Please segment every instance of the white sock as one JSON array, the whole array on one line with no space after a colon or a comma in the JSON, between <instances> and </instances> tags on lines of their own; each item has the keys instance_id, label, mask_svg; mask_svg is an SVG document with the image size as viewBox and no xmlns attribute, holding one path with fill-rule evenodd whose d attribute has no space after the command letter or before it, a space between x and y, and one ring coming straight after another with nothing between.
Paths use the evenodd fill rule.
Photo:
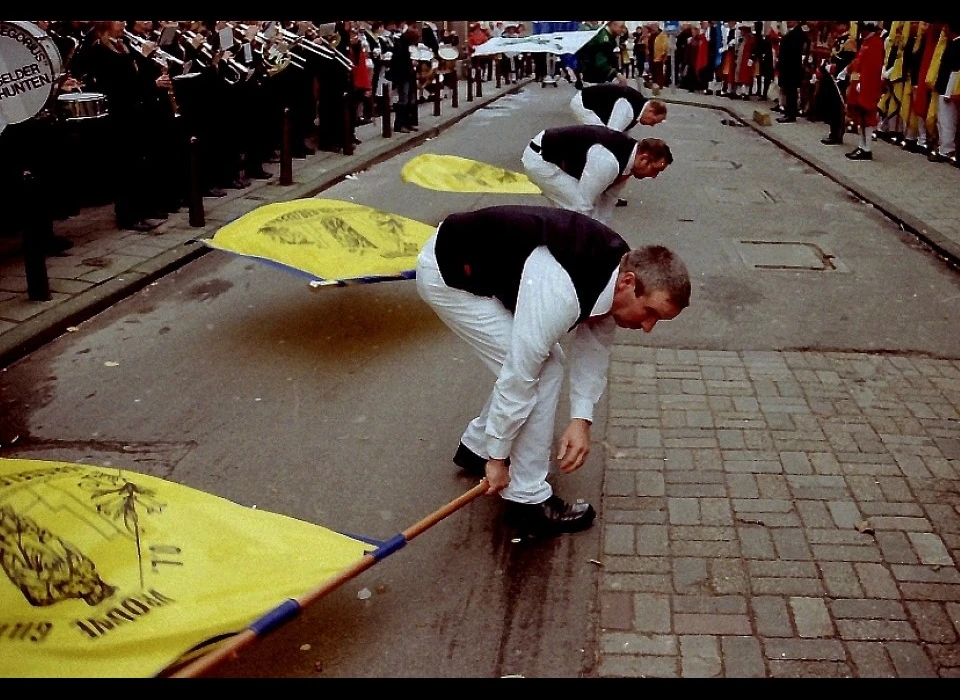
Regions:
<instances>
[{"instance_id":1,"label":"white sock","mask_svg":"<svg viewBox=\"0 0 960 700\"><path fill-rule=\"evenodd\" d=\"M864 144L863 149L867 152L872 152L872 139L873 133L875 129L872 127L866 127L864 130L864 137L863 135L865 146Z\"/></svg>"}]
</instances>

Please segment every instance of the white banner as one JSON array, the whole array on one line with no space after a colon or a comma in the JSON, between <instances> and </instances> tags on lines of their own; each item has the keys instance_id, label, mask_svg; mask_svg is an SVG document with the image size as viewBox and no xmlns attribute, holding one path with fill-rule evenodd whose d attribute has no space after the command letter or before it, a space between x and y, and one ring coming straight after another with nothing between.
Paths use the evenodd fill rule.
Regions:
<instances>
[{"instance_id":1,"label":"white banner","mask_svg":"<svg viewBox=\"0 0 960 700\"><path fill-rule=\"evenodd\" d=\"M524 53L550 53L558 55L575 54L600 32L600 30L592 30L535 35L526 37L506 38L493 38L476 48L473 56L487 56L505 53L517 54Z\"/></svg>"}]
</instances>

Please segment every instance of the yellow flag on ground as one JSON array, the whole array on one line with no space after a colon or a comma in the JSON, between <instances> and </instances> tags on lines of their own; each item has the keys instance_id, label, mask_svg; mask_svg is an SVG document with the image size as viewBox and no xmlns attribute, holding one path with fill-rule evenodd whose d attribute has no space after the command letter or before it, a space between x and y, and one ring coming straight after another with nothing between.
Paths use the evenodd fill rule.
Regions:
<instances>
[{"instance_id":1,"label":"yellow flag on ground","mask_svg":"<svg viewBox=\"0 0 960 700\"><path fill-rule=\"evenodd\" d=\"M414 184L424 188L443 192L466 193L524 194L539 195L543 192L525 175L457 156L425 154L412 159L403 169L402 178L404 182Z\"/></svg>"},{"instance_id":2,"label":"yellow flag on ground","mask_svg":"<svg viewBox=\"0 0 960 700\"><path fill-rule=\"evenodd\" d=\"M354 567L374 547L314 525L245 507L153 477L122 470L65 463L0 459L0 677L156 677L198 646L245 630L278 606Z\"/></svg>"},{"instance_id":3,"label":"yellow flag on ground","mask_svg":"<svg viewBox=\"0 0 960 700\"><path fill-rule=\"evenodd\" d=\"M263 206L220 229L212 239L205 241L208 246L240 255L271 261L329 283L367 282L414 278L418 254L437 227L349 202L320 199L302 199Z\"/></svg>"}]
</instances>

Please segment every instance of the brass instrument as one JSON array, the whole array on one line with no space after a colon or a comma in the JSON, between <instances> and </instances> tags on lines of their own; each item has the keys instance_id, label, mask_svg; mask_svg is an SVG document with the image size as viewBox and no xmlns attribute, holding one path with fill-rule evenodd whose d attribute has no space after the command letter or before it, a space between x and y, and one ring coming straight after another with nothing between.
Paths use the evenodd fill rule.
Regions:
<instances>
[{"instance_id":1,"label":"brass instrument","mask_svg":"<svg viewBox=\"0 0 960 700\"><path fill-rule=\"evenodd\" d=\"M277 27L280 35L292 44L292 48L301 48L315 57L325 60L334 60L340 63L348 70L353 68L353 63L349 58L340 52L327 36L323 36L313 23L306 22L303 28L305 32L301 35L283 27L278 23ZM299 32L301 27L297 27Z\"/></svg>"},{"instance_id":2,"label":"brass instrument","mask_svg":"<svg viewBox=\"0 0 960 700\"><path fill-rule=\"evenodd\" d=\"M268 76L277 75L291 65L299 69L306 69L306 63L303 58L292 52L292 46L277 32L271 38L258 27L255 31L254 39L251 43L256 51L260 54L263 63L266 67ZM246 42L254 31L254 27L238 22L226 22ZM256 41L260 44L258 48Z\"/></svg>"},{"instance_id":3,"label":"brass instrument","mask_svg":"<svg viewBox=\"0 0 960 700\"><path fill-rule=\"evenodd\" d=\"M154 42L136 35L129 31L125 31L124 36L132 48L146 58L152 60L160 66L163 76L170 80L170 64L178 65L182 72L185 62L163 50ZM166 89L174 117L181 117L179 107L172 83Z\"/></svg>"},{"instance_id":4,"label":"brass instrument","mask_svg":"<svg viewBox=\"0 0 960 700\"><path fill-rule=\"evenodd\" d=\"M208 65L212 66L217 63L216 51L208 41L199 33L182 29L181 34L194 48L199 51ZM234 77L223 76L229 84L234 85L249 79L256 71L230 56L222 55L222 59L233 73Z\"/></svg>"}]
</instances>

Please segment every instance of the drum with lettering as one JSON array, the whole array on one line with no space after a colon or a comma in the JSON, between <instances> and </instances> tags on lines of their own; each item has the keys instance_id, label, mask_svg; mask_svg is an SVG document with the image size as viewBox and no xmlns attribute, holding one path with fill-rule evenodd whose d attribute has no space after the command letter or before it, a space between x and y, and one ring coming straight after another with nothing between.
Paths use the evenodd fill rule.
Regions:
<instances>
[{"instance_id":1,"label":"drum with lettering","mask_svg":"<svg viewBox=\"0 0 960 700\"><path fill-rule=\"evenodd\" d=\"M31 22L21 21L0 21L0 129L8 124L18 124L33 118L47 106L63 73L61 56L52 37Z\"/></svg>"}]
</instances>

